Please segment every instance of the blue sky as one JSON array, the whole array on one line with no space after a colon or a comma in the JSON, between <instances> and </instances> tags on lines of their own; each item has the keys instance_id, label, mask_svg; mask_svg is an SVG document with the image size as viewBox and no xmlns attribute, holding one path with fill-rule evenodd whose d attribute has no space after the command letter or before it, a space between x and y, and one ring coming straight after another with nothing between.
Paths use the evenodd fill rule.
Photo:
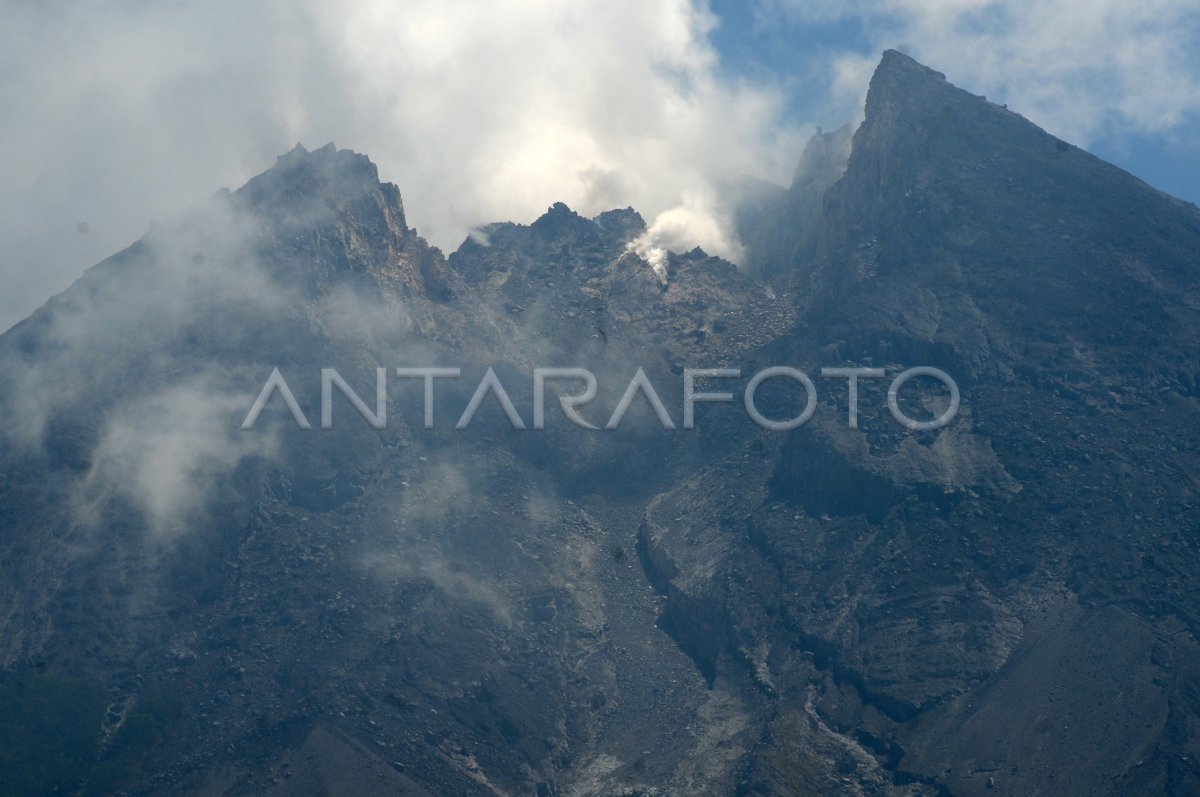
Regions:
<instances>
[{"instance_id":1,"label":"blue sky","mask_svg":"<svg viewBox=\"0 0 1200 797\"><path fill-rule=\"evenodd\" d=\"M1104 159L1121 167L1162 191L1200 205L1200 125L1193 121L1165 134L1131 133L1108 136L1093 143L1088 150Z\"/></svg>"},{"instance_id":2,"label":"blue sky","mask_svg":"<svg viewBox=\"0 0 1200 797\"><path fill-rule=\"evenodd\" d=\"M875 54L876 44L862 17L852 16L823 20L803 20L781 14L765 17L756 3L734 0L713 0L710 6L718 21L709 36L720 55L722 67L729 74L787 86L791 109L797 119L816 122L827 128L840 126L851 119L821 117L822 113L836 113L827 103L828 84L822 78L826 65L847 51L861 53L865 58Z\"/></svg>"},{"instance_id":3,"label":"blue sky","mask_svg":"<svg viewBox=\"0 0 1200 797\"><path fill-rule=\"evenodd\" d=\"M932 51L925 61L961 87L1004 103L1102 158L1117 165L1165 192L1200 205L1200 121L1195 98L1175 125L1141 124L1117 117L1086 131L1081 141L1071 129L1057 130L1054 118L1039 119L1035 108L1022 108L1020 90L1006 91L1003 82L968 66L959 75L955 56L963 57L974 43L966 40L958 53L953 46L934 48L918 34L920 29L937 30L927 22L915 25L904 18L922 15L905 12L920 3L865 3L848 0L841 8L819 1L806 4L818 10L797 13L800 3L733 0L711 0L710 7L719 22L709 35L721 58L722 66L729 74L787 86L790 113L797 119L835 127L847 121L845 105L831 101L826 71L831 63L852 53L873 60L884 47L895 47L922 60L923 50ZM1178 47L1180 59L1160 65L1159 79L1132 85L1132 90L1150 96L1159 91L1158 82L1193 81L1200 70L1200 3L1164 3L1168 8L1157 30L1136 10L1126 18L1118 13L1096 33L1095 61L1115 60L1122 48L1157 48L1165 35L1170 46ZM937 6L985 9L1012 8L1023 3L961 2L923 4L947 20L954 18L953 10L936 10ZM1119 104L1123 98L1103 92L1092 80L1073 84L1068 80L1062 88L1096 96L1096 102ZM1065 7L1061 19L1068 19L1073 5L1081 15L1106 14L1105 4L1051 3ZM994 41L1023 35L1020 24L1005 26L1001 18ZM1048 65L1048 80L1062 80L1072 73L1056 63ZM1077 64L1080 70L1098 70L1093 62ZM1150 27L1140 42L1137 28ZM1064 27L1064 48L1071 29Z\"/></svg>"}]
</instances>

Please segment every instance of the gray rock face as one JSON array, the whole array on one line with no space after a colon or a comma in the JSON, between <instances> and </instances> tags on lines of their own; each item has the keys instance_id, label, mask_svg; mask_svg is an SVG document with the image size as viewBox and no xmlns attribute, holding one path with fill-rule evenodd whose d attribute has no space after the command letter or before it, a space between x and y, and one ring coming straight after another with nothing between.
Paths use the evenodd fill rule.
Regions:
<instances>
[{"instance_id":1,"label":"gray rock face","mask_svg":"<svg viewBox=\"0 0 1200 797\"><path fill-rule=\"evenodd\" d=\"M9 793L260 795L312 794L759 795L1187 794L1199 789L1197 451L1200 214L894 52L888 52L874 77L861 127L817 136L788 190L751 190L738 222L751 256L747 274L699 250L670 256L661 275L629 249L646 225L630 208L587 219L558 203L531 225L489 224L447 258L408 228L400 195L361 154L298 148L237 192L216 197L101 264L0 340L0 790ZM664 431L644 403L612 434L570 427L549 395L547 429L515 431L490 396L468 431L452 429L487 366L495 369L529 427L533 367L588 366L601 381L584 417L601 427L638 366L648 374L679 426L684 367L736 367L749 374L782 363L816 377L820 402L811 422L790 434L762 431L732 405L699 406L697 431ZM238 429L264 379L278 366L312 427L321 426L320 368L335 367L371 408L376 367L461 366L463 378L438 380L435 428L424 429L420 380L389 378L388 428L376 431L337 395L332 430L301 430L276 396L252 432ZM960 415L944 429L911 433L888 415L885 380L862 380L858 429L846 428L846 381L819 379L820 366L942 367L963 387ZM936 383L905 386L904 411L925 418L945 407ZM782 417L790 401L763 389L763 408Z\"/></svg>"}]
</instances>

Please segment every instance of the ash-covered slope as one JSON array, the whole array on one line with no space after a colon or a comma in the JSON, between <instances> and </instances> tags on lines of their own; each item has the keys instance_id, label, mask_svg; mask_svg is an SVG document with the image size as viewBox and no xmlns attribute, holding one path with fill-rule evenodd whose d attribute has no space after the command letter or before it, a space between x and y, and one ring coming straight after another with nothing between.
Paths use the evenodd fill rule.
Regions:
<instances>
[{"instance_id":1,"label":"ash-covered slope","mask_svg":"<svg viewBox=\"0 0 1200 797\"><path fill-rule=\"evenodd\" d=\"M531 225L489 224L446 258L408 227L400 195L361 154L298 148L237 192L220 195L103 263L0 340L0 789L15 794L801 795L1184 794L1197 789L1198 460L1196 456L1199 214L891 51L873 79L863 126L817 138L787 192L759 190L740 220L754 276L701 251L670 255L660 273L630 250L645 223L629 208L587 219L558 204ZM910 433L887 414L884 380L862 380L859 430L847 429L845 381L817 379L822 404L807 426L787 434L762 431L727 405L698 409L700 430L665 432L642 402L614 434L576 428L552 410L545 430L514 430L490 396L468 431L452 429L487 367L494 367L529 427L533 367L588 366L602 381L586 419L601 426L637 367L646 369L678 425L685 367L764 367L941 367L963 386L960 417L940 431ZM277 395L252 433L238 430L266 376L279 367L312 427L320 427L320 368L335 366L372 409L377 367L461 366L463 378L439 380L434 429L424 429L420 380L388 378L388 428L375 430L337 395L334 430L299 429ZM910 416L942 410L938 386L909 382L902 401Z\"/></svg>"}]
</instances>

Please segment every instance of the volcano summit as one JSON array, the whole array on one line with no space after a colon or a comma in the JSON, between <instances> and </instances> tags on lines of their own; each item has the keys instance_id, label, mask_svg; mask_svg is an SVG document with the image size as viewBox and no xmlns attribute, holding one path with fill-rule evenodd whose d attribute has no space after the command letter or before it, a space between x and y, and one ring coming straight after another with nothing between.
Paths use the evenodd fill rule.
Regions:
<instances>
[{"instance_id":1,"label":"volcano summit","mask_svg":"<svg viewBox=\"0 0 1200 797\"><path fill-rule=\"evenodd\" d=\"M408 227L400 193L359 153L297 148L237 191L221 194L99 264L0 340L0 792L15 795L956 795L1187 795L1200 790L1200 213L892 50L874 73L861 126L815 138L791 187L762 190L737 213L744 269L699 250L664 254L657 270L629 247L647 227L631 208L585 218L559 203L530 225L488 224L447 257ZM437 424L415 378L384 429L351 415L347 386L357 386L366 417L379 364L451 363L465 374L492 373L528 423L539 401L534 369L582 364L597 374L596 405L617 407L639 368L679 425L693 366L755 374L780 363L819 378L809 422L781 434L715 403L694 406L695 433L664 431L652 402L637 398L614 433L589 433L562 422L555 397L581 396L574 385L541 384L555 414L538 434L516 430L495 394L477 404L468 435L449 424L481 387L474 378L437 380L449 414ZM285 375L298 412L314 421L337 386L337 434L304 432L278 395L262 406L252 434L239 429L273 369ZM916 365L952 374L959 403L952 423L914 430L887 417L938 418L950 391L936 379L847 379L846 368L897 375ZM769 379L753 398L765 418L796 418L806 401L791 379Z\"/></svg>"}]
</instances>

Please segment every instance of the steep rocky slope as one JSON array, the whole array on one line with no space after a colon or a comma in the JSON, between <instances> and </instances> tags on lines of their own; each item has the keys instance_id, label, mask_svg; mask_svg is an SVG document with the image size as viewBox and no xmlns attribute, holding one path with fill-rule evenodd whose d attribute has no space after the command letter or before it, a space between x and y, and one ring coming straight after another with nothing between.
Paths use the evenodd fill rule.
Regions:
<instances>
[{"instance_id":1,"label":"steep rocky slope","mask_svg":"<svg viewBox=\"0 0 1200 797\"><path fill-rule=\"evenodd\" d=\"M671 627L687 641L687 615L708 614L702 658L712 671L742 670L778 699L784 728L810 714L864 745L895 777L933 784L953 794L1188 793L1197 783L1195 671L1197 525L1197 265L1200 213L1039 130L1019 116L951 86L941 75L891 51L875 76L845 174L825 195L820 223L796 248L803 256L773 270L801 296L803 324L778 350L810 369L849 362L895 370L918 361L953 373L965 390L960 417L942 431L911 434L894 424L885 409L883 380L864 380L859 432L845 427L845 386L829 390L830 410L780 444L764 468L761 454L732 459L651 504L642 534L646 557L669 599L683 607ZM746 785L750 793L785 793L795 772L793 731L768 731ZM926 418L942 411L945 395L927 399ZM729 482L741 489L724 501L718 486Z\"/></svg>"}]
</instances>

